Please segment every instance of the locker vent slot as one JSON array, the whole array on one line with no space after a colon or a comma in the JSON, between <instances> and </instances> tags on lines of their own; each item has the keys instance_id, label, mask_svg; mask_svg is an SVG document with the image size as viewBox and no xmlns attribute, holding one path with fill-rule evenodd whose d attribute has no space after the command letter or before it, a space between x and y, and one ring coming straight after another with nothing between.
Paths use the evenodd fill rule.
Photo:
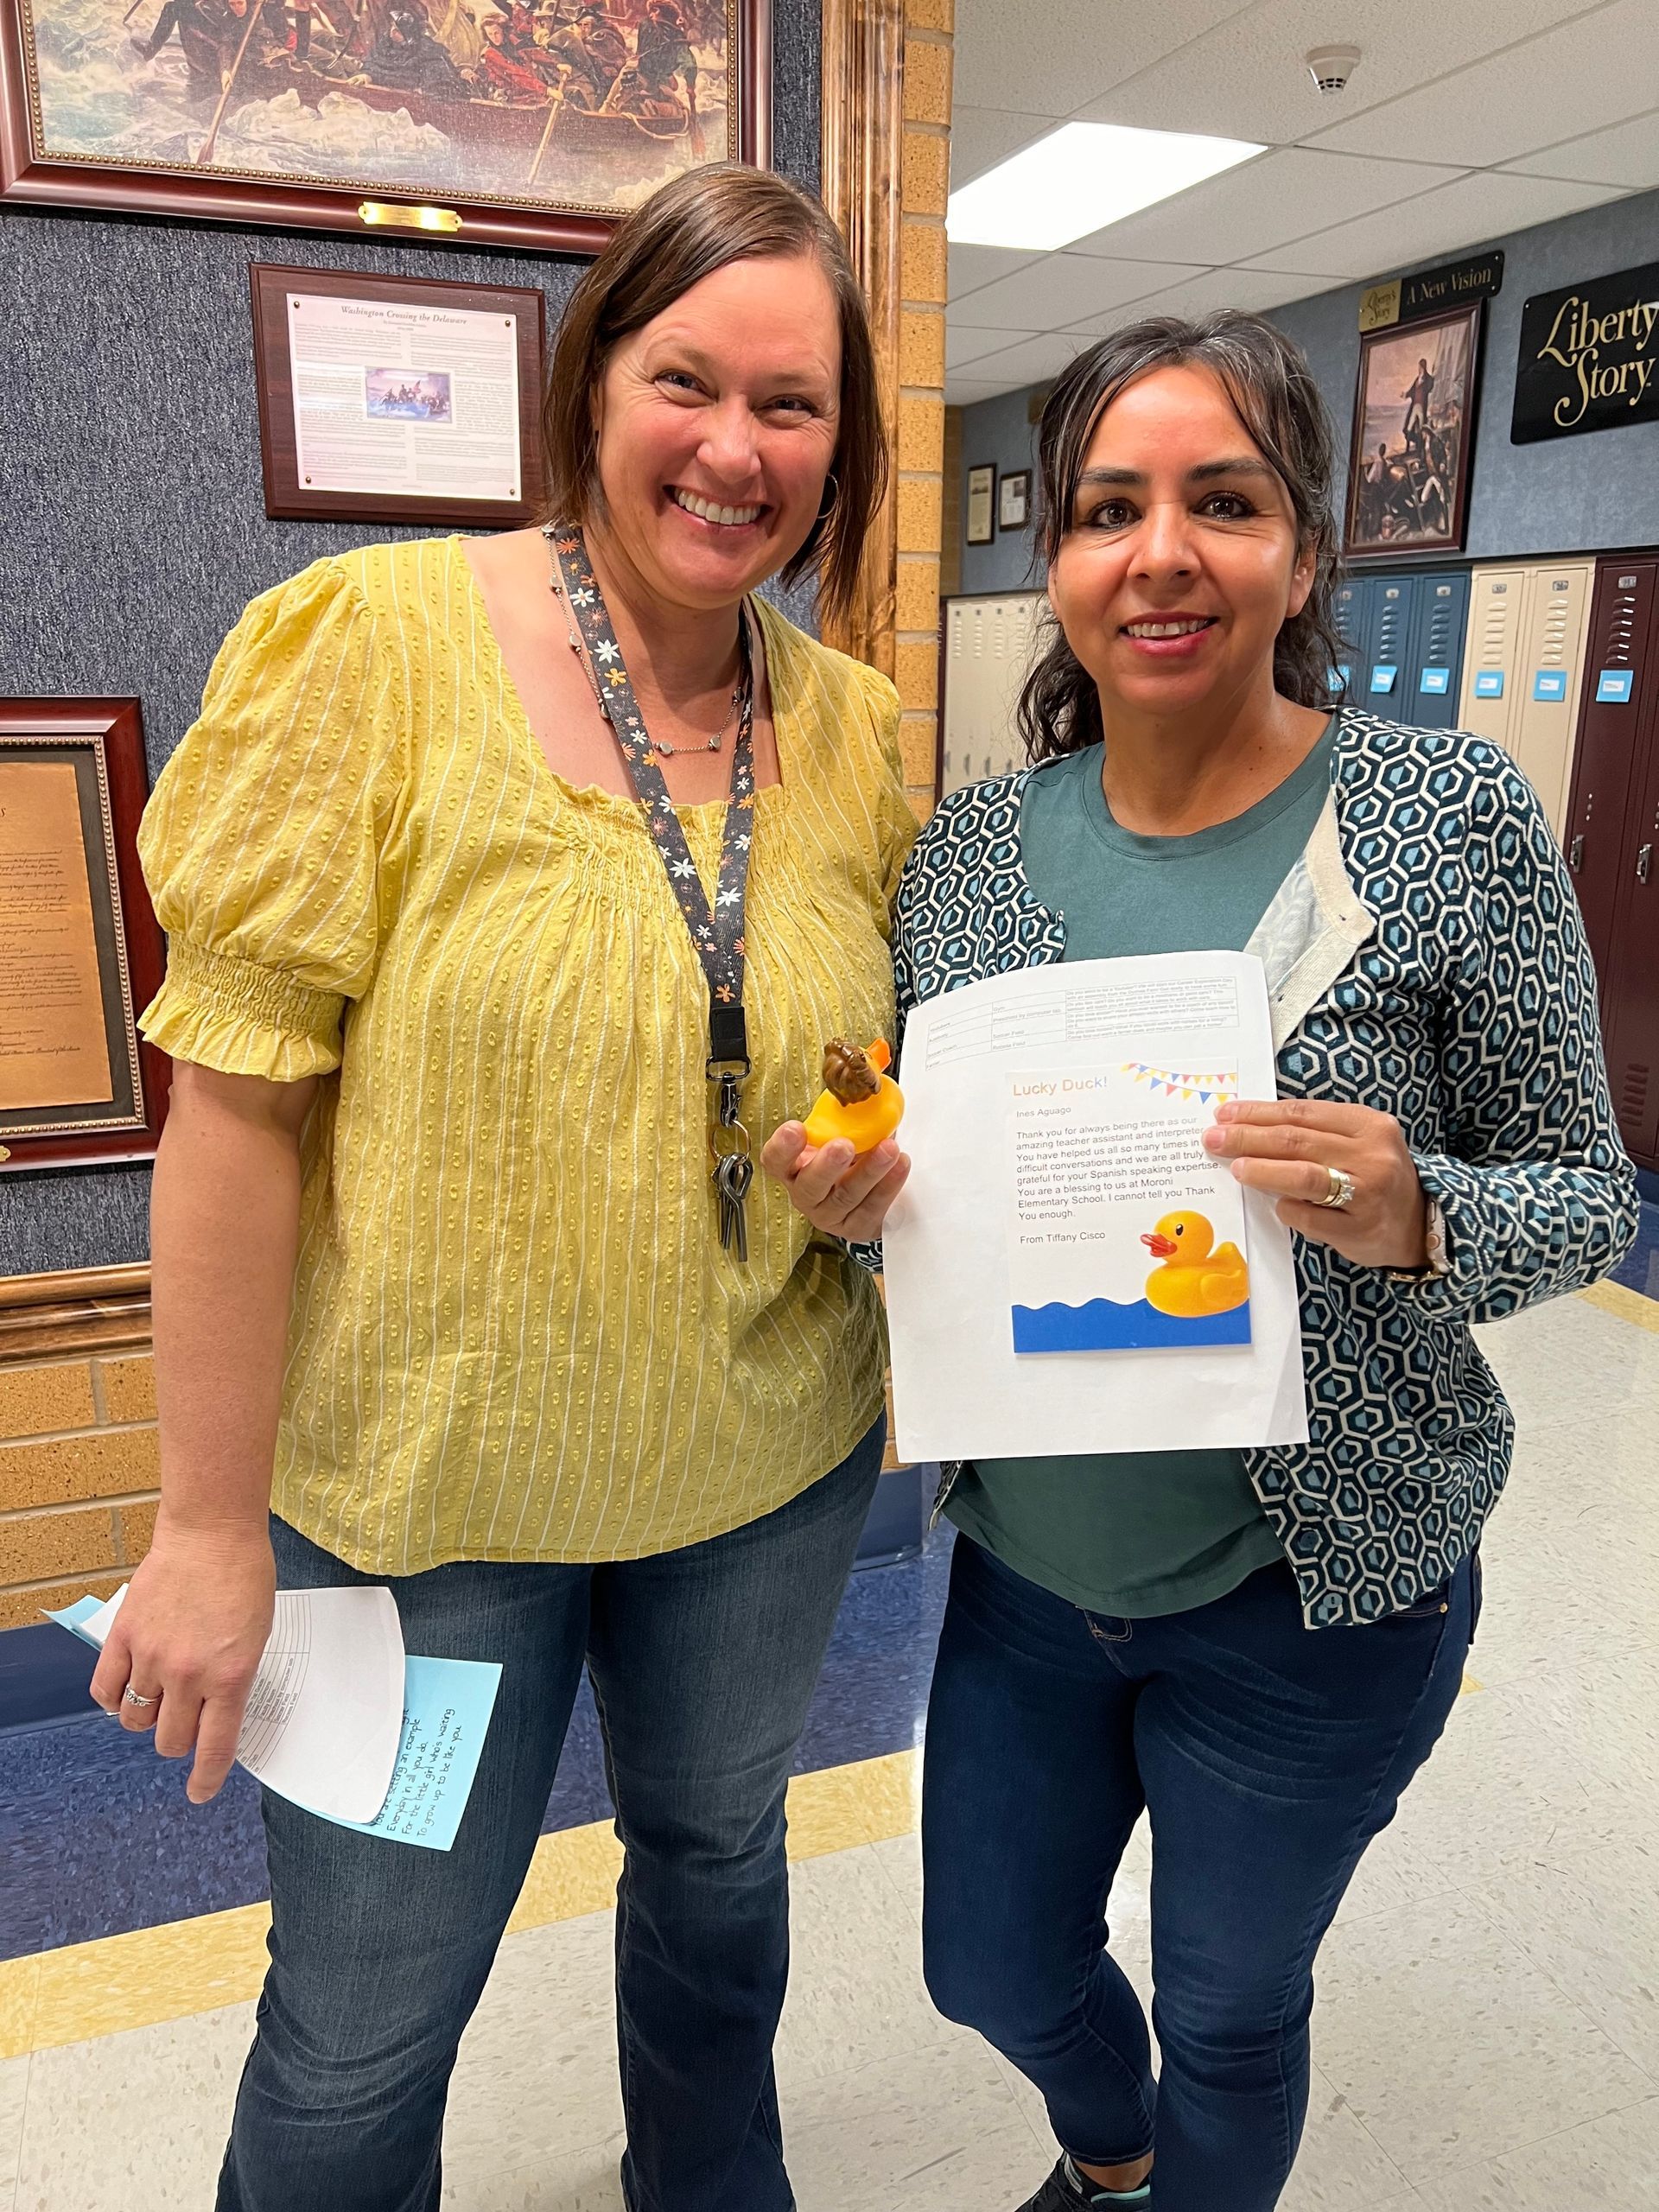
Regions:
<instances>
[{"instance_id":1,"label":"locker vent slot","mask_svg":"<svg viewBox=\"0 0 1659 2212\"><path fill-rule=\"evenodd\" d=\"M1626 1067L1622 1085L1619 1109L1620 1118L1639 1122L1645 1110L1650 1072L1649 1067L1643 1064L1631 1063Z\"/></svg>"}]
</instances>

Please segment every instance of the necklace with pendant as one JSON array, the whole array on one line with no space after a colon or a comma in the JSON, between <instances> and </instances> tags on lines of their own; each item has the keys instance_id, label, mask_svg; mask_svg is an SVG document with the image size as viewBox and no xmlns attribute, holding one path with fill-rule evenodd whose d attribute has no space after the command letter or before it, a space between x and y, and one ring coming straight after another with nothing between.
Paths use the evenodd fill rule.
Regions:
<instances>
[{"instance_id":1,"label":"necklace with pendant","mask_svg":"<svg viewBox=\"0 0 1659 2212\"><path fill-rule=\"evenodd\" d=\"M740 674L729 696L727 712L717 731L709 739L695 744L672 745L646 733L652 750L664 760L689 754L719 753L734 715L753 717L753 673L746 614L740 609L739 626ZM601 715L608 722L612 719L601 685L581 638L562 581L556 570L550 584L563 609L567 632L567 645L583 667Z\"/></svg>"}]
</instances>

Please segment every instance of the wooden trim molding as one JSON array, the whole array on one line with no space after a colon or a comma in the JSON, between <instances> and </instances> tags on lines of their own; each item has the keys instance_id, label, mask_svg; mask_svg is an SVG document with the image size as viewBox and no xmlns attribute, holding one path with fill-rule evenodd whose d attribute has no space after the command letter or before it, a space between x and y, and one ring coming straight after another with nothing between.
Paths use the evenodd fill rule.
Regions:
<instances>
[{"instance_id":1,"label":"wooden trim molding","mask_svg":"<svg viewBox=\"0 0 1659 2212\"><path fill-rule=\"evenodd\" d=\"M150 1270L147 1264L0 1278L0 1369L75 1354L112 1353L148 1349L151 1340Z\"/></svg>"},{"instance_id":2,"label":"wooden trim molding","mask_svg":"<svg viewBox=\"0 0 1659 2212\"><path fill-rule=\"evenodd\" d=\"M823 64L822 196L847 241L855 273L868 298L888 438L895 441L899 420L905 34L905 0L823 0L822 13ZM898 547L896 487L892 482L868 540L856 603L848 620L825 630L826 641L891 677L894 674Z\"/></svg>"}]
</instances>

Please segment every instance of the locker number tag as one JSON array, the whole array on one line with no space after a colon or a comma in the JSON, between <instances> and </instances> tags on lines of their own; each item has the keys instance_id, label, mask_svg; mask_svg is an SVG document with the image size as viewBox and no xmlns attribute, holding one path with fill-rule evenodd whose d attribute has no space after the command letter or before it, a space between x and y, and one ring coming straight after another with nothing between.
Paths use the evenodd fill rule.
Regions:
<instances>
[{"instance_id":1,"label":"locker number tag","mask_svg":"<svg viewBox=\"0 0 1659 2212\"><path fill-rule=\"evenodd\" d=\"M1449 688L1449 670L1445 668L1426 667L1421 672L1419 690L1421 694L1446 694Z\"/></svg>"},{"instance_id":2,"label":"locker number tag","mask_svg":"<svg viewBox=\"0 0 1659 2212\"><path fill-rule=\"evenodd\" d=\"M1633 671L1628 669L1621 670L1603 669L1599 674L1596 698L1598 703L1629 703L1632 698L1633 686Z\"/></svg>"},{"instance_id":3,"label":"locker number tag","mask_svg":"<svg viewBox=\"0 0 1659 2212\"><path fill-rule=\"evenodd\" d=\"M1393 690L1397 675L1397 667L1391 664L1373 665L1370 674L1370 690L1372 694L1389 693Z\"/></svg>"},{"instance_id":4,"label":"locker number tag","mask_svg":"<svg viewBox=\"0 0 1659 2212\"><path fill-rule=\"evenodd\" d=\"M1565 671L1537 671L1535 674L1532 696L1535 701L1547 702L1564 700L1567 695L1567 677Z\"/></svg>"},{"instance_id":5,"label":"locker number tag","mask_svg":"<svg viewBox=\"0 0 1659 2212\"><path fill-rule=\"evenodd\" d=\"M1478 698L1499 698L1504 695L1504 672L1501 671L1477 671L1474 680L1474 696Z\"/></svg>"}]
</instances>

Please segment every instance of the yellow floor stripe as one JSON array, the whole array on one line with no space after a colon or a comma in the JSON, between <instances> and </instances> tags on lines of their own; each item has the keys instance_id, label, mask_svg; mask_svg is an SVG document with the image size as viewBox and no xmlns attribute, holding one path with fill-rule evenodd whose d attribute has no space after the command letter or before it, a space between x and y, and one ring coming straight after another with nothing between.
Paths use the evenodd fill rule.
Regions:
<instances>
[{"instance_id":1,"label":"yellow floor stripe","mask_svg":"<svg viewBox=\"0 0 1659 2212\"><path fill-rule=\"evenodd\" d=\"M0 2059L204 2012L257 1997L264 1974L268 1908L256 1904L70 1946L29 1958L0 1962ZM796 1777L790 1784L788 1854L794 1862L912 1833L919 1817L919 1754L909 1751ZM607 1822L543 1836L508 1929L515 1932L607 1909L613 1902L622 1853Z\"/></svg>"},{"instance_id":2,"label":"yellow floor stripe","mask_svg":"<svg viewBox=\"0 0 1659 2212\"><path fill-rule=\"evenodd\" d=\"M1626 1286L1611 1281L1601 1281L1581 1291L1579 1295L1599 1308L1651 1333L1659 1334L1659 1302Z\"/></svg>"}]
</instances>

